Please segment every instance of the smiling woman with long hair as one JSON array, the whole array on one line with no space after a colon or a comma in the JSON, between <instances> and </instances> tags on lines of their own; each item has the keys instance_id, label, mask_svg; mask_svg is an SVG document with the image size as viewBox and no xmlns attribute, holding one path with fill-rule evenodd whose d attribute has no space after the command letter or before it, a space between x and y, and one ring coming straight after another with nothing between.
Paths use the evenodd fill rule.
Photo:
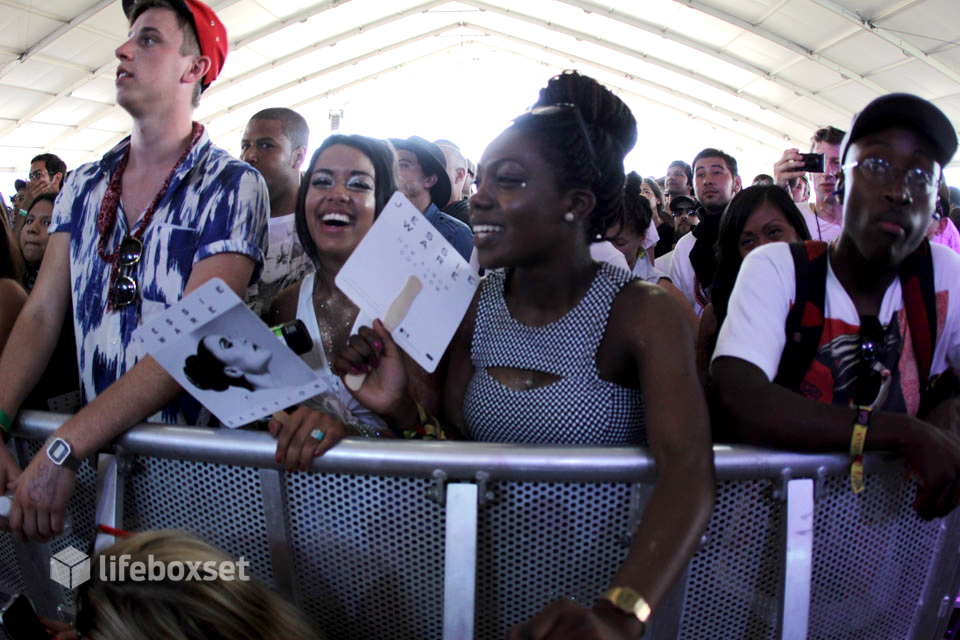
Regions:
<instances>
[{"instance_id":1,"label":"smiling woman with long hair","mask_svg":"<svg viewBox=\"0 0 960 640\"><path fill-rule=\"evenodd\" d=\"M378 416L353 398L338 377L331 374L329 364L334 354L346 345L359 309L335 284L336 275L370 228L396 189L394 152L387 142L363 136L335 134L327 138L314 153L298 193L295 220L299 240L316 268L301 281L281 292L274 301L270 314L271 325L281 324L296 319L303 321L314 342L314 364L334 391L303 405L284 422L272 421L269 429L278 438L277 461L304 470L314 457L323 453L346 435L369 425L371 434L386 427ZM328 415L331 406L336 407L335 416Z\"/></svg>"}]
</instances>

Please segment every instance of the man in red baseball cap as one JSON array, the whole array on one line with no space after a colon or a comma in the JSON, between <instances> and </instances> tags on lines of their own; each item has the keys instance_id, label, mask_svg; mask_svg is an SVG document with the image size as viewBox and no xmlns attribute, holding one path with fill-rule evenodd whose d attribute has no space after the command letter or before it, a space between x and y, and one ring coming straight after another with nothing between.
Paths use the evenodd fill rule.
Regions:
<instances>
[{"instance_id":1,"label":"man in red baseball cap","mask_svg":"<svg viewBox=\"0 0 960 640\"><path fill-rule=\"evenodd\" d=\"M18 536L45 539L62 529L62 515L72 493L78 464L130 427L146 419L162 423L202 424L205 413L153 359L132 343L133 331L210 279L221 278L240 295L258 275L265 250L269 199L266 182L256 170L213 145L204 127L192 119L199 95L219 74L227 53L227 31L211 9L197 0L124 0L123 7L131 25L125 42L117 48L116 101L133 117L133 132L99 160L79 167L64 184L52 214L47 251L32 295L25 306L0 358L7 368L0 373L0 435L4 435L22 403L43 372L58 337L68 305L72 299L83 408L58 428L22 473L5 447L0 447L0 493L20 476L8 526Z\"/></svg>"},{"instance_id":2,"label":"man in red baseball cap","mask_svg":"<svg viewBox=\"0 0 960 640\"><path fill-rule=\"evenodd\" d=\"M169 8L177 14L177 21L183 35L183 44L180 51L184 55L199 55L208 59L209 66L198 85L193 98L194 107L198 102L200 93L208 88L222 70L228 51L227 33L225 27L209 6L197 0L123 0L123 9L132 26L143 13L152 8Z\"/></svg>"}]
</instances>

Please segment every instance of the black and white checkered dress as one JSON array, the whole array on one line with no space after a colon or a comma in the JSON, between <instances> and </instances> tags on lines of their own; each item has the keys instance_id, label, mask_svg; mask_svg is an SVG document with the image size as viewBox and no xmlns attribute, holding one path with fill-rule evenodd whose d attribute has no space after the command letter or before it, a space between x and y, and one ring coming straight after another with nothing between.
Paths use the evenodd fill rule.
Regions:
<instances>
[{"instance_id":1,"label":"black and white checkered dress","mask_svg":"<svg viewBox=\"0 0 960 640\"><path fill-rule=\"evenodd\" d=\"M639 390L626 388L600 378L596 363L597 351L605 333L611 303L622 287L635 278L631 273L604 263L583 299L565 316L544 327L525 326L511 317L503 296L505 276L504 272L490 273L482 286L471 350L471 357L475 370L464 398L464 416L468 436L477 441L564 444L647 444L642 395ZM515 390L502 385L487 372L487 367L507 367L545 372L562 378L555 383L528 390Z\"/></svg>"}]
</instances>

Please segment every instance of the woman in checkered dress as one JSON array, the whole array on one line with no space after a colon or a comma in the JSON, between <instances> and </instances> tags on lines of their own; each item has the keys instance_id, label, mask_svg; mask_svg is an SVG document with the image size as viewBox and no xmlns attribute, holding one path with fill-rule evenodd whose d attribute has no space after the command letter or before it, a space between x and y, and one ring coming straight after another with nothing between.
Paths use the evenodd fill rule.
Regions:
<instances>
[{"instance_id":1,"label":"woman in checkered dress","mask_svg":"<svg viewBox=\"0 0 960 640\"><path fill-rule=\"evenodd\" d=\"M521 116L487 147L479 166L477 193L470 199L471 221L479 263L489 272L449 348L443 387L441 422L472 438L507 442L647 444L657 463L658 480L627 558L611 582L613 589L590 610L569 600L558 600L512 633L519 637L633 638L643 633L647 610L637 603L638 616L627 613L617 595L626 593L655 609L694 551L712 510L714 479L707 409L694 368L694 335L677 302L659 289L611 267L592 262L587 243L612 226L620 214L624 180L622 159L636 141L636 123L627 106L593 79L567 72L551 80L535 108ZM336 366L342 372L367 366L372 370L355 396L401 431L426 418L406 392L407 385L399 350L379 322L361 331L339 355ZM654 340L647 328L661 326Z\"/></svg>"}]
</instances>

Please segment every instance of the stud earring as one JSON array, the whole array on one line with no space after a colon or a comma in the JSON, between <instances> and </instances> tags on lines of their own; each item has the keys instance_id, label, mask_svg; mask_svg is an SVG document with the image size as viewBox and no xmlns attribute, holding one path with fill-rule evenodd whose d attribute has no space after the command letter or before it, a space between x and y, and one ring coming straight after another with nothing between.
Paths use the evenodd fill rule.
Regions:
<instances>
[{"instance_id":1,"label":"stud earring","mask_svg":"<svg viewBox=\"0 0 960 640\"><path fill-rule=\"evenodd\" d=\"M575 216L573 212L569 211L564 214L564 219L566 222L571 223L575 220Z\"/></svg>"}]
</instances>

